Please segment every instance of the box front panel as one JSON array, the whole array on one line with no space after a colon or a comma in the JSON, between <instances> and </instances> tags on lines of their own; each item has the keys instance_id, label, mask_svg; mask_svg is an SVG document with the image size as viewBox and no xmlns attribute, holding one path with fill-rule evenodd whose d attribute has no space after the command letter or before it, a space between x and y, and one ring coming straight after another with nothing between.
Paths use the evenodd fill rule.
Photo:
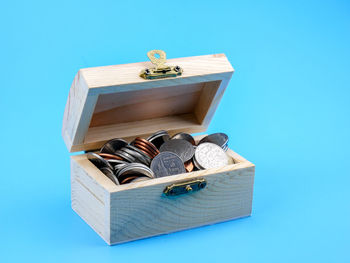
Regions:
<instances>
[{"instance_id":1,"label":"box front panel","mask_svg":"<svg viewBox=\"0 0 350 263\"><path fill-rule=\"evenodd\" d=\"M205 178L207 182L207 186L199 191L174 197L167 197L162 192L169 183L141 187L112 193L110 202L111 206L110 215L111 230L110 235L110 239L111 243L119 243L137 239L176 231L246 216L251 215L254 174L254 165L250 163L241 164L229 171L218 171L214 174L209 174L204 171L198 172L198 178Z\"/></svg>"}]
</instances>

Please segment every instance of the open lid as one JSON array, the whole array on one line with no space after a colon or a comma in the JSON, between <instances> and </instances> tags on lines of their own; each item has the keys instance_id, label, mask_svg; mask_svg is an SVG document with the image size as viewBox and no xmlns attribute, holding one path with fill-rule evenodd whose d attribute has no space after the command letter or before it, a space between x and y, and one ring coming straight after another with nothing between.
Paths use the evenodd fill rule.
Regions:
<instances>
[{"instance_id":1,"label":"open lid","mask_svg":"<svg viewBox=\"0 0 350 263\"><path fill-rule=\"evenodd\" d=\"M64 114L62 133L66 146L70 152L97 149L110 139L115 138L133 139L138 136L145 137L159 130L165 130L172 134L182 131L189 133L202 132L206 130L232 75L234 70L224 54L211 55L171 59L167 60L167 64L180 67L181 76L167 78L145 79L140 76L140 71L144 73L146 68L153 70L151 62L146 62L90 68L80 69L75 77L70 90Z\"/></svg>"}]
</instances>

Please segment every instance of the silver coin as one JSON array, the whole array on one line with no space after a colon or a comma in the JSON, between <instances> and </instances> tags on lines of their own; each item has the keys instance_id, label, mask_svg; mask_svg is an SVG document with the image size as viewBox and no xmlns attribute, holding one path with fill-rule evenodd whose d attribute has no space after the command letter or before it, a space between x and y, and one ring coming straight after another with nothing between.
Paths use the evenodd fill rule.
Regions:
<instances>
[{"instance_id":1,"label":"silver coin","mask_svg":"<svg viewBox=\"0 0 350 263\"><path fill-rule=\"evenodd\" d=\"M139 182L144 181L150 180L152 178L141 176L143 177L139 177L132 180L131 183Z\"/></svg>"},{"instance_id":2,"label":"silver coin","mask_svg":"<svg viewBox=\"0 0 350 263\"><path fill-rule=\"evenodd\" d=\"M183 161L179 156L172 152L166 152L166 151L159 154L152 160L151 165L151 170L153 171L156 178L173 175L185 173L186 172Z\"/></svg>"},{"instance_id":3,"label":"silver coin","mask_svg":"<svg viewBox=\"0 0 350 263\"><path fill-rule=\"evenodd\" d=\"M98 168L100 169L106 167L112 170L113 172L113 168L109 162L102 157L97 154L92 152L88 152L87 154L87 158Z\"/></svg>"},{"instance_id":4,"label":"silver coin","mask_svg":"<svg viewBox=\"0 0 350 263\"><path fill-rule=\"evenodd\" d=\"M197 146L194 157L194 162L197 168L202 169L218 168L230 164L230 160L225 151L219 146L213 143L202 143Z\"/></svg>"},{"instance_id":5,"label":"silver coin","mask_svg":"<svg viewBox=\"0 0 350 263\"><path fill-rule=\"evenodd\" d=\"M130 150L129 148L125 147L124 147L120 150L123 151L135 158L136 162L144 164L148 166L149 166L150 162L150 161L147 160L149 159L143 158L145 157L136 151Z\"/></svg>"},{"instance_id":6,"label":"silver coin","mask_svg":"<svg viewBox=\"0 0 350 263\"><path fill-rule=\"evenodd\" d=\"M128 143L124 140L119 138L115 138L115 139L110 140L105 143L100 150L101 153L104 153L115 154L116 151L119 150L123 147L125 147Z\"/></svg>"},{"instance_id":7,"label":"silver coin","mask_svg":"<svg viewBox=\"0 0 350 263\"><path fill-rule=\"evenodd\" d=\"M202 170L201 166L198 164L195 158L193 158L193 162L196 169L194 170Z\"/></svg>"},{"instance_id":8,"label":"silver coin","mask_svg":"<svg viewBox=\"0 0 350 263\"><path fill-rule=\"evenodd\" d=\"M151 158L149 156L139 149L133 146L128 144L128 145L124 147L127 148L133 151L138 153L143 156L146 161L148 164L146 165L150 166L149 165L151 161Z\"/></svg>"},{"instance_id":9,"label":"silver coin","mask_svg":"<svg viewBox=\"0 0 350 263\"><path fill-rule=\"evenodd\" d=\"M211 134L201 139L198 144L204 143L207 142L213 143L219 146L225 150L227 150L228 140L229 140L228 135L227 135L224 133L213 133L215 134Z\"/></svg>"},{"instance_id":10,"label":"silver coin","mask_svg":"<svg viewBox=\"0 0 350 263\"><path fill-rule=\"evenodd\" d=\"M115 175L121 168L122 168L126 166L128 163L123 163L125 164L118 164L114 166Z\"/></svg>"},{"instance_id":11,"label":"silver coin","mask_svg":"<svg viewBox=\"0 0 350 263\"><path fill-rule=\"evenodd\" d=\"M133 176L140 177L145 176L151 178L151 179L154 178L154 174L152 170L148 167L142 164L136 163L131 163L133 164L129 164L119 170L116 175L119 181L119 182L123 182L126 178L131 177L135 177Z\"/></svg>"},{"instance_id":12,"label":"silver coin","mask_svg":"<svg viewBox=\"0 0 350 263\"><path fill-rule=\"evenodd\" d=\"M195 145L195 141L193 137L190 134L181 132L176 134L170 139L174 140L172 139L180 139L185 140L189 142L193 145Z\"/></svg>"},{"instance_id":13,"label":"silver coin","mask_svg":"<svg viewBox=\"0 0 350 263\"><path fill-rule=\"evenodd\" d=\"M172 152L176 154L181 158L184 163L190 160L193 156L195 151L193 145L187 141L186 141L182 139L174 139L176 140L171 140L167 141L161 145L160 149L160 152Z\"/></svg>"},{"instance_id":14,"label":"silver coin","mask_svg":"<svg viewBox=\"0 0 350 263\"><path fill-rule=\"evenodd\" d=\"M120 160L114 159L109 159L108 161L107 159L108 163L109 163L113 166L120 164L127 164L128 162Z\"/></svg>"},{"instance_id":15,"label":"silver coin","mask_svg":"<svg viewBox=\"0 0 350 263\"><path fill-rule=\"evenodd\" d=\"M148 140L148 141L154 138L155 137L162 136L160 135L168 134L167 131L163 130L160 130L156 132L149 136L146 140Z\"/></svg>"},{"instance_id":16,"label":"silver coin","mask_svg":"<svg viewBox=\"0 0 350 263\"><path fill-rule=\"evenodd\" d=\"M108 167L104 167L99 170L106 175L111 181L117 185L119 185L119 182L117 178L111 169L107 168Z\"/></svg>"},{"instance_id":17,"label":"silver coin","mask_svg":"<svg viewBox=\"0 0 350 263\"><path fill-rule=\"evenodd\" d=\"M117 150L115 153L115 155L119 156L124 159L124 160L129 162L132 163L136 162L136 159L134 157L122 150Z\"/></svg>"},{"instance_id":18,"label":"silver coin","mask_svg":"<svg viewBox=\"0 0 350 263\"><path fill-rule=\"evenodd\" d=\"M160 130L148 137L147 140L148 141L154 144L157 148L158 149L160 149L161 145L165 142L169 140L170 140L170 136L166 131L162 130Z\"/></svg>"}]
</instances>

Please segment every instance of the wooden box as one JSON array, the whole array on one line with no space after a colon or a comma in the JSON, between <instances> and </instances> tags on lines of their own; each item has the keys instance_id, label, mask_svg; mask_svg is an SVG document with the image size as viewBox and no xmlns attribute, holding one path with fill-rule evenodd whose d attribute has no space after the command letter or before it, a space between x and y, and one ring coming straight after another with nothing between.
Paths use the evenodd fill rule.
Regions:
<instances>
[{"instance_id":1,"label":"wooden box","mask_svg":"<svg viewBox=\"0 0 350 263\"><path fill-rule=\"evenodd\" d=\"M161 79L147 80L140 77L140 71L151 66L149 62L81 69L76 75L70 90L64 116L62 134L65 142L70 152L96 150L111 138L121 138L130 140L138 136L145 137L159 130L167 130L171 135L181 131L189 133L205 132L234 71L224 54L212 55L191 57L167 60L168 65L179 65L183 70L182 76ZM71 194L72 208L110 245L233 219L251 215L254 176L255 168L253 164L228 148L227 152L233 159L235 163L218 169L209 169L117 186L111 181L88 160L85 154L71 156ZM162 191L169 185L193 179L205 179L208 185L200 191L174 197L166 197Z\"/></svg>"}]
</instances>

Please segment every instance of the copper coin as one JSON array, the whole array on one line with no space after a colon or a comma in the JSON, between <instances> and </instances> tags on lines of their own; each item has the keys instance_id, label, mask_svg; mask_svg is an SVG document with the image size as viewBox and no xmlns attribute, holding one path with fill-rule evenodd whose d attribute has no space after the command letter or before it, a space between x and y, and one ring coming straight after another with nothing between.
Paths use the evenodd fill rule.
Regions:
<instances>
[{"instance_id":1,"label":"copper coin","mask_svg":"<svg viewBox=\"0 0 350 263\"><path fill-rule=\"evenodd\" d=\"M98 153L98 155L104 158L110 159L123 160L121 157L111 154L105 153Z\"/></svg>"},{"instance_id":2,"label":"copper coin","mask_svg":"<svg viewBox=\"0 0 350 263\"><path fill-rule=\"evenodd\" d=\"M134 144L137 145L141 145L149 150L150 154L151 153L157 154L156 153L153 149L152 147L151 147L147 144L143 142L139 141L136 140L135 142L134 140Z\"/></svg>"},{"instance_id":3,"label":"copper coin","mask_svg":"<svg viewBox=\"0 0 350 263\"><path fill-rule=\"evenodd\" d=\"M148 145L142 142L137 141L136 144L137 145L141 146L149 151L153 157L157 155L159 152L160 151L155 151Z\"/></svg>"},{"instance_id":4,"label":"copper coin","mask_svg":"<svg viewBox=\"0 0 350 263\"><path fill-rule=\"evenodd\" d=\"M149 166L149 165L151 161L150 157L142 151L136 147L133 146L129 144L125 147L123 148L126 148L134 152L134 155L138 155L135 153L137 153L142 156L145 161L146 161L148 166Z\"/></svg>"},{"instance_id":5,"label":"copper coin","mask_svg":"<svg viewBox=\"0 0 350 263\"><path fill-rule=\"evenodd\" d=\"M185 163L184 163L186 171L188 172L192 172L194 168L194 165L192 161L190 160L188 161Z\"/></svg>"},{"instance_id":6,"label":"copper coin","mask_svg":"<svg viewBox=\"0 0 350 263\"><path fill-rule=\"evenodd\" d=\"M136 143L133 145L142 151L146 154L152 159L154 159L152 158L156 155L152 152L146 147L140 144Z\"/></svg>"},{"instance_id":7,"label":"copper coin","mask_svg":"<svg viewBox=\"0 0 350 263\"><path fill-rule=\"evenodd\" d=\"M146 144L150 147L158 154L159 154L159 152L155 145L152 143L146 140L139 137L138 137L134 139L141 142L142 142Z\"/></svg>"},{"instance_id":8,"label":"copper coin","mask_svg":"<svg viewBox=\"0 0 350 263\"><path fill-rule=\"evenodd\" d=\"M140 176L129 176L131 177L127 177L120 182L120 184L124 184L128 183L133 180L139 177Z\"/></svg>"}]
</instances>

